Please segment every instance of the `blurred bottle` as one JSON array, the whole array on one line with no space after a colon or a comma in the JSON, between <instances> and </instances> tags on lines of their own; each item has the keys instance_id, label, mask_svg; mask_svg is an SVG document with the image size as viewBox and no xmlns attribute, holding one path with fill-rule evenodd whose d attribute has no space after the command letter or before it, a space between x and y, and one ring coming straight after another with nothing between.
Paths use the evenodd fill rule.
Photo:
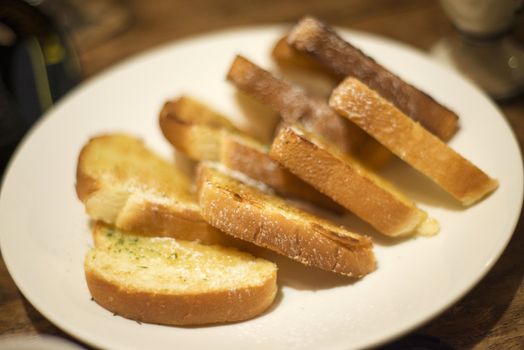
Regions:
<instances>
[{"instance_id":1,"label":"blurred bottle","mask_svg":"<svg viewBox=\"0 0 524 350\"><path fill-rule=\"evenodd\" d=\"M61 30L54 19L41 6L41 1L4 0L0 1L0 178L10 156L17 144L32 124L56 101L80 81L80 69L77 57L66 33Z\"/></svg>"},{"instance_id":2,"label":"blurred bottle","mask_svg":"<svg viewBox=\"0 0 524 350\"><path fill-rule=\"evenodd\" d=\"M522 0L441 0L442 7L460 35L444 39L434 47L433 52L437 58L453 66L466 75L495 99L502 100L520 95L524 92L524 51L519 44L513 41L510 35L517 15L522 5Z\"/></svg>"},{"instance_id":3,"label":"blurred bottle","mask_svg":"<svg viewBox=\"0 0 524 350\"><path fill-rule=\"evenodd\" d=\"M441 0L442 6L450 18L456 28L467 37L483 39L495 37L507 33L511 28L514 23L517 10L522 6L522 0Z\"/></svg>"}]
</instances>

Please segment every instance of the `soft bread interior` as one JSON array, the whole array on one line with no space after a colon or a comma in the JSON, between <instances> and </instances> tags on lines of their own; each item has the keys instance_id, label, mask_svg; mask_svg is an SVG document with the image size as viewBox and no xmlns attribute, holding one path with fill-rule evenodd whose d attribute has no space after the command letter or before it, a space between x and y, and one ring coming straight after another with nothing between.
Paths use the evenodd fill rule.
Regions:
<instances>
[{"instance_id":1,"label":"soft bread interior","mask_svg":"<svg viewBox=\"0 0 524 350\"><path fill-rule=\"evenodd\" d=\"M217 290L232 289L251 286L260 285L276 273L276 266L270 262L232 248L205 245L195 242L185 241L164 237L148 237L123 233L122 231L103 225L98 225L94 233L96 247L89 252L86 258L86 264L90 269L94 269L107 280L133 290L146 290L158 293L210 293Z\"/></svg>"}]
</instances>

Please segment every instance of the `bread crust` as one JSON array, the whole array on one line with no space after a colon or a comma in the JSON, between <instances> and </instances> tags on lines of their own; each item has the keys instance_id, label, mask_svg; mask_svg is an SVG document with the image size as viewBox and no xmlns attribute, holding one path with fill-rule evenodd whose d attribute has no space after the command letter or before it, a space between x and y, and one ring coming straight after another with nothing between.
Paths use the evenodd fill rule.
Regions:
<instances>
[{"instance_id":1,"label":"bread crust","mask_svg":"<svg viewBox=\"0 0 524 350\"><path fill-rule=\"evenodd\" d=\"M242 132L223 116L211 110L201 103L191 98L182 96L171 101L166 102L162 108L159 115L159 126L164 136L174 147L195 160L208 160L215 161L219 160L222 140L222 134L226 132Z\"/></svg>"},{"instance_id":2,"label":"bread crust","mask_svg":"<svg viewBox=\"0 0 524 350\"><path fill-rule=\"evenodd\" d=\"M336 82L340 80L339 76L331 71L315 59L306 53L297 50L289 45L287 35L278 40L272 50L271 55L274 60L282 67L297 68L321 74Z\"/></svg>"},{"instance_id":3,"label":"bread crust","mask_svg":"<svg viewBox=\"0 0 524 350\"><path fill-rule=\"evenodd\" d=\"M348 152L355 151L366 136L354 125L345 121L330 109L324 101L308 96L303 89L274 76L269 72L259 67L244 57L238 55L233 62L227 75L227 79L232 82L240 89L278 112L286 123L292 123L300 119L302 123L332 142L343 150Z\"/></svg>"},{"instance_id":4,"label":"bread crust","mask_svg":"<svg viewBox=\"0 0 524 350\"><path fill-rule=\"evenodd\" d=\"M145 194L135 186L127 186L125 180L126 175L122 174L115 163L114 176L123 181L108 181L103 175L93 172L94 163L88 158L94 155L93 147L94 143L116 142L119 147L126 147L126 143L136 143L140 141L126 135L112 134L114 135L102 135L92 138L81 150L77 164L75 188L79 199L85 204L88 215L95 220L100 220L126 230L131 230L137 233L196 240L209 244L220 243L227 239L224 234L207 224L201 216L194 195L179 202L174 198L169 199L172 203L167 204L161 196ZM112 202L115 197L119 197L118 201ZM150 156L148 152L144 148L145 155ZM108 153L113 146L108 146Z\"/></svg>"},{"instance_id":5,"label":"bread crust","mask_svg":"<svg viewBox=\"0 0 524 350\"><path fill-rule=\"evenodd\" d=\"M195 240L203 243L216 244L224 244L230 241L220 232L205 222L199 212L197 220L185 218L178 212L174 212L169 206L161 205L147 201L139 201L132 204L128 201L125 208L120 214L114 225L124 230L140 233L146 236L171 237L184 240Z\"/></svg>"},{"instance_id":6,"label":"bread crust","mask_svg":"<svg viewBox=\"0 0 524 350\"><path fill-rule=\"evenodd\" d=\"M268 105L282 116L284 124L299 122L307 129L328 140L343 151L354 155L369 166L378 168L387 163L393 155L380 144L368 136L354 124L337 115L327 104L324 100L307 94L303 89L298 86L278 78L269 72L259 67L242 56L237 56L231 66L227 78L239 88L263 103Z\"/></svg>"},{"instance_id":7,"label":"bread crust","mask_svg":"<svg viewBox=\"0 0 524 350\"><path fill-rule=\"evenodd\" d=\"M380 142L400 158L428 177L458 200L464 205L471 205L493 191L498 187L498 182L490 177L476 166L456 152L420 125L408 117L393 105L384 99L376 92L355 78L349 78L344 81L334 90L330 99L330 105L341 114L354 122Z\"/></svg>"},{"instance_id":8,"label":"bread crust","mask_svg":"<svg viewBox=\"0 0 524 350\"><path fill-rule=\"evenodd\" d=\"M168 142L178 150L194 160L206 160L215 161L219 160L222 134L220 130L209 127L186 123L175 119L161 115L159 122L161 131Z\"/></svg>"},{"instance_id":9,"label":"bread crust","mask_svg":"<svg viewBox=\"0 0 524 350\"><path fill-rule=\"evenodd\" d=\"M292 30L288 37L288 42L293 48L308 54L336 74L341 78L349 76L358 78L396 106L412 119L420 123L431 132L446 142L458 131L458 116L453 112L436 101L431 97L413 86L407 83L358 49L342 39L333 29L315 18L305 16Z\"/></svg>"},{"instance_id":10,"label":"bread crust","mask_svg":"<svg viewBox=\"0 0 524 350\"><path fill-rule=\"evenodd\" d=\"M404 196L390 184L365 168L358 163L327 144L323 144L312 136L299 129L289 127L281 130L275 139L269 154L292 172L352 212L382 233L391 236L396 236L414 233L417 227L427 219L427 215L415 206L413 202Z\"/></svg>"},{"instance_id":11,"label":"bread crust","mask_svg":"<svg viewBox=\"0 0 524 350\"><path fill-rule=\"evenodd\" d=\"M258 286L193 294L180 294L158 293L127 289L106 279L94 269L85 263L85 276L89 290L94 300L103 307L119 316L143 322L170 325L184 326L243 321L257 316L267 309L273 302L277 289L275 274Z\"/></svg>"},{"instance_id":12,"label":"bread crust","mask_svg":"<svg viewBox=\"0 0 524 350\"><path fill-rule=\"evenodd\" d=\"M249 177L261 182L265 183L276 190L280 194L294 198L307 201L321 207L337 213L343 213L345 209L307 183L291 173L268 155L267 151L246 145L244 139L232 136L224 140L223 150L221 158L222 163L231 169L236 170L245 174Z\"/></svg>"},{"instance_id":13,"label":"bread crust","mask_svg":"<svg viewBox=\"0 0 524 350\"><path fill-rule=\"evenodd\" d=\"M230 168L245 174L249 177L266 184L282 195L310 202L323 208L339 213L345 212L343 208L288 171L275 161L269 157L266 146L231 126L220 123L220 118L214 124L210 117L200 125L198 120L189 120L193 116L184 114L189 107L179 107L181 103L185 105L198 104L200 110L205 110L205 114L211 116L213 112L208 108L196 101L186 97L182 97L171 102L167 102L160 112L159 123L162 131L167 140L176 148L196 160L205 161L219 161Z\"/></svg>"},{"instance_id":14,"label":"bread crust","mask_svg":"<svg viewBox=\"0 0 524 350\"><path fill-rule=\"evenodd\" d=\"M79 155L77 163L76 174L75 190L78 198L84 203L90 195L100 189L101 185L93 176L88 175L85 170L86 158L86 154L89 150L85 147L83 147Z\"/></svg>"},{"instance_id":15,"label":"bread crust","mask_svg":"<svg viewBox=\"0 0 524 350\"><path fill-rule=\"evenodd\" d=\"M367 237L356 234L292 207L276 197L262 192L250 186L241 183L205 165L200 165L198 175L199 200L203 217L212 225L228 234L274 251L307 265L353 277L361 277L375 270L376 264L372 249L372 241Z\"/></svg>"}]
</instances>

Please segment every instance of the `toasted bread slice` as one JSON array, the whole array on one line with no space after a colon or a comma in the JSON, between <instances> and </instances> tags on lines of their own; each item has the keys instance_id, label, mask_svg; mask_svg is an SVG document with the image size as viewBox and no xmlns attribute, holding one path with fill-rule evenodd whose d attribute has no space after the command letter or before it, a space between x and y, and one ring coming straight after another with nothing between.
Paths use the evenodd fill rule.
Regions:
<instances>
[{"instance_id":1,"label":"toasted bread slice","mask_svg":"<svg viewBox=\"0 0 524 350\"><path fill-rule=\"evenodd\" d=\"M234 83L237 87L278 112L285 122L296 122L299 118L303 124L319 133L345 151L354 151L361 143L366 136L354 125L345 121L334 113L327 104L320 100L309 96L301 87L291 84L273 75L242 56L238 55L233 62L227 75L228 80Z\"/></svg>"},{"instance_id":2,"label":"toasted bread slice","mask_svg":"<svg viewBox=\"0 0 524 350\"><path fill-rule=\"evenodd\" d=\"M288 37L288 41L291 46L299 51L307 53L342 78L349 76L356 77L375 90L411 118L419 123L444 141L448 141L458 131L458 116L426 94L403 80L382 66L358 49L342 39L336 32L325 24L312 17L305 17L292 30Z\"/></svg>"},{"instance_id":3,"label":"toasted bread slice","mask_svg":"<svg viewBox=\"0 0 524 350\"><path fill-rule=\"evenodd\" d=\"M170 238L146 237L121 231L102 224L96 224L93 233L96 246L88 252L84 262L85 276L90 293L96 302L111 312L130 319L144 322L171 325L198 325L216 323L235 322L252 318L260 314L272 304L277 290L276 280L277 268L275 264L239 251L233 248L226 248L216 245L212 246Z\"/></svg>"},{"instance_id":4,"label":"toasted bread slice","mask_svg":"<svg viewBox=\"0 0 524 350\"><path fill-rule=\"evenodd\" d=\"M489 176L411 119L377 93L355 78L348 78L334 90L329 104L341 114L354 122L384 145L403 160L428 177L458 200L464 205L471 205L493 191L498 187L498 182Z\"/></svg>"},{"instance_id":5,"label":"toasted bread slice","mask_svg":"<svg viewBox=\"0 0 524 350\"><path fill-rule=\"evenodd\" d=\"M245 174L249 177L266 184L282 195L308 201L321 207L340 213L345 210L327 197L316 190L311 186L292 174L275 161L269 157L267 146L248 136L232 124L224 117L198 101L187 97L182 97L165 104L160 114L159 123L164 136L174 147L196 160L218 161L230 168ZM195 114L190 111L201 111Z\"/></svg>"},{"instance_id":6,"label":"toasted bread slice","mask_svg":"<svg viewBox=\"0 0 524 350\"><path fill-rule=\"evenodd\" d=\"M171 236L182 239L197 240L207 243L219 243L228 237L206 223L201 216L195 194L191 192L192 184L189 178L174 166L147 149L140 140L125 134L111 134L92 138L83 148L78 159L76 179L76 189L78 197L85 205L87 214L94 220L99 220L125 230L146 234L161 236Z\"/></svg>"},{"instance_id":7,"label":"toasted bread slice","mask_svg":"<svg viewBox=\"0 0 524 350\"><path fill-rule=\"evenodd\" d=\"M196 100L186 96L181 97L165 103L160 112L159 117L159 126L165 138L178 150L195 160L207 160L216 161L220 160L223 140L227 134L237 133L241 134L243 132L237 128L224 116Z\"/></svg>"},{"instance_id":8,"label":"toasted bread slice","mask_svg":"<svg viewBox=\"0 0 524 350\"><path fill-rule=\"evenodd\" d=\"M356 160L338 150L314 135L295 126L281 129L274 142L270 151L270 155L296 175L300 177L371 225L383 234L391 236L397 236L417 233L425 235L435 234L439 228L438 223L432 219L428 219L427 214L416 207L414 203L406 197L391 184L363 166Z\"/></svg>"},{"instance_id":9,"label":"toasted bread slice","mask_svg":"<svg viewBox=\"0 0 524 350\"><path fill-rule=\"evenodd\" d=\"M372 241L367 237L359 235L291 206L279 198L261 190L255 181L246 179L242 182L232 176L230 172L218 169L209 164L201 164L197 182L202 215L209 223L233 236L272 250L307 265L354 277L360 277L374 270L376 264L372 249Z\"/></svg>"},{"instance_id":10,"label":"toasted bread slice","mask_svg":"<svg viewBox=\"0 0 524 350\"><path fill-rule=\"evenodd\" d=\"M296 49L290 46L288 42L288 37L284 36L277 41L271 52L272 58L280 65L286 67L300 68L309 71L318 72L332 77L337 80L340 80L339 76L335 74L315 59L307 54Z\"/></svg>"},{"instance_id":11,"label":"toasted bread slice","mask_svg":"<svg viewBox=\"0 0 524 350\"><path fill-rule=\"evenodd\" d=\"M390 158L391 153L376 141L370 138L352 123L337 115L327 104L324 100L310 96L301 88L274 76L269 72L259 67L242 56L237 56L232 64L228 73L228 79L241 89L271 107L281 115L285 123L293 123L298 121L308 129L320 135L331 142L345 152L353 153L358 158L360 153L368 156L370 161L367 163L368 158L363 158L362 161L371 167L378 167Z\"/></svg>"}]
</instances>

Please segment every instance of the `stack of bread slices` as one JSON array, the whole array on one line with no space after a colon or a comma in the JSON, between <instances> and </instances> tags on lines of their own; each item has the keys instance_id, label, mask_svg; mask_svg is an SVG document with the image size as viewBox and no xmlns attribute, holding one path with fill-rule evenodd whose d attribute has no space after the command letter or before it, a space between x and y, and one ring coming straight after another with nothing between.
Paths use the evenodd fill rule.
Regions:
<instances>
[{"instance_id":1,"label":"stack of bread slices","mask_svg":"<svg viewBox=\"0 0 524 350\"><path fill-rule=\"evenodd\" d=\"M167 141L179 152L199 163L193 178L146 147L141 140L126 134L95 135L83 148L78 159L76 185L77 194L92 221L94 247L87 254L84 267L88 287L95 301L112 312L137 321L173 325L197 325L240 321L255 317L269 308L277 293L277 265L258 256L265 250L270 250L308 266L359 279L377 269L372 240L291 203L305 202L336 214L350 212L386 236L433 235L439 231L439 223L392 184L376 172L395 155L430 179L465 206L472 205L496 189L499 183L446 145L459 128L457 115L380 65L343 39L332 29L316 19L308 17L299 22L286 37L277 42L272 53L279 66L322 74L338 85L328 99L310 94L306 90L263 69L242 56L234 58L227 77L237 88L277 112L281 118L270 144L261 142L203 103L186 96L180 96L164 104L159 115L160 128Z\"/></svg>"}]
</instances>

